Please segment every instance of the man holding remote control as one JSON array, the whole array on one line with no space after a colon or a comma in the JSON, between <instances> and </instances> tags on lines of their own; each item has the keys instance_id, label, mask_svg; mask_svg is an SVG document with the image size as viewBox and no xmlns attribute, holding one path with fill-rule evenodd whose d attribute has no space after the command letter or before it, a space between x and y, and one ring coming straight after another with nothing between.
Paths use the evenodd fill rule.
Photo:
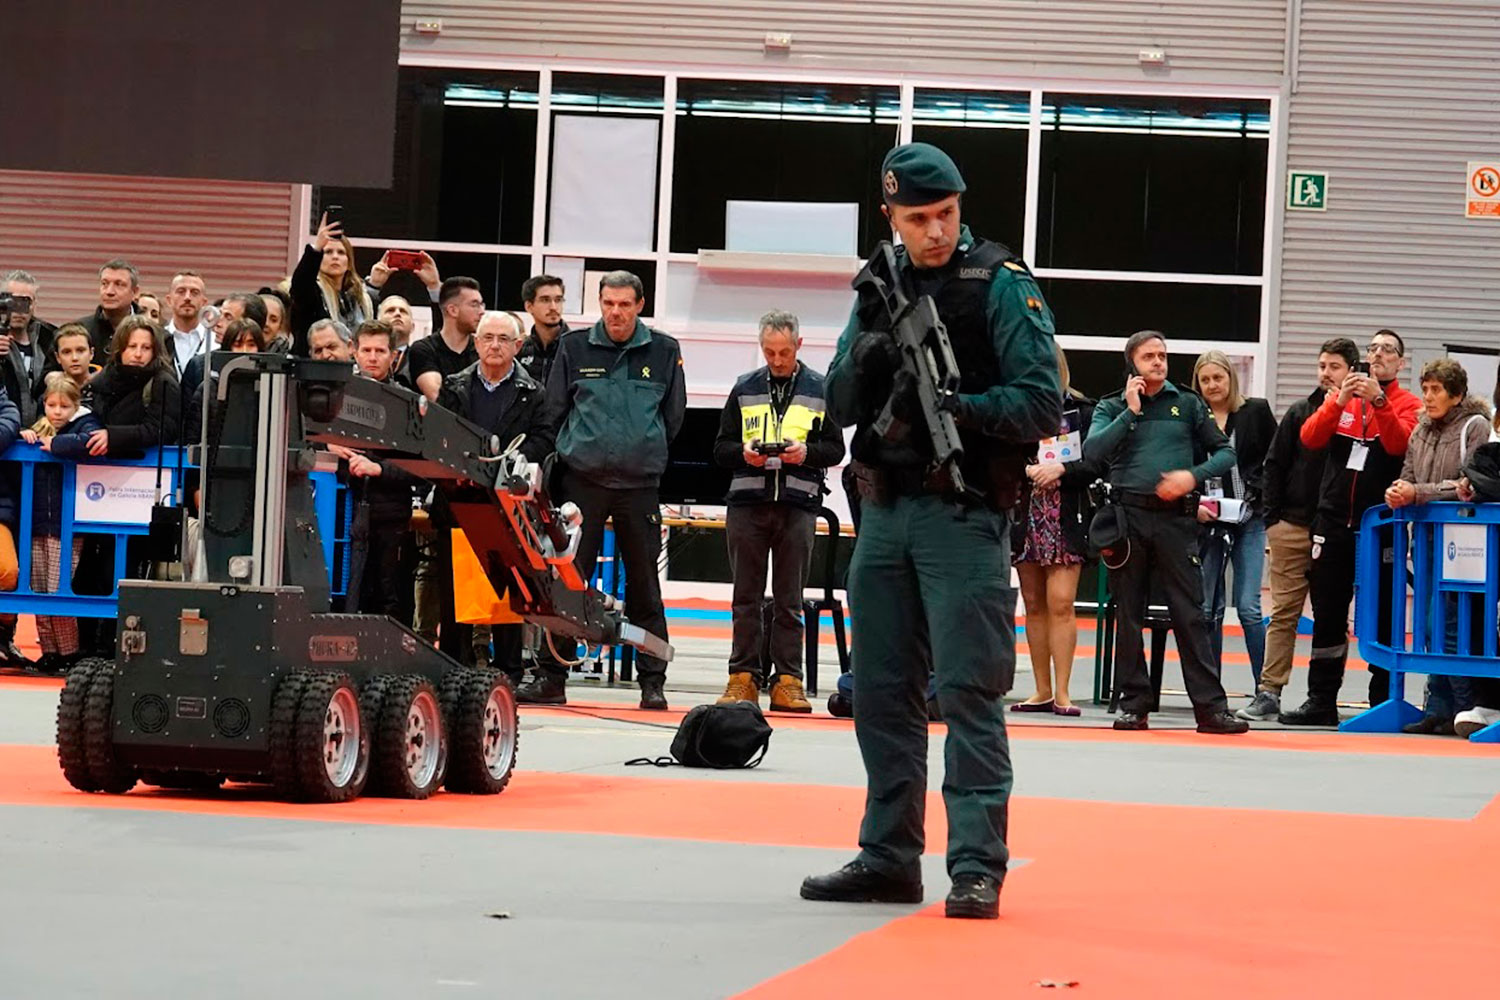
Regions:
<instances>
[{"instance_id":1,"label":"man holding remote control","mask_svg":"<svg viewBox=\"0 0 1500 1000\"><path fill-rule=\"evenodd\" d=\"M797 316L774 310L761 318L759 340L766 365L740 377L727 399L714 449L715 462L734 471L727 497L726 534L732 580L732 647L728 665L730 680L720 702L758 701L761 688L770 680L770 710L799 713L812 712L803 688L804 625L802 603L810 566L817 516L822 503L824 470L840 462L846 453L842 432L825 417L824 377L796 359L802 343ZM762 603L770 561L773 610L770 641L771 677L766 677L761 655L763 632Z\"/></svg>"}]
</instances>

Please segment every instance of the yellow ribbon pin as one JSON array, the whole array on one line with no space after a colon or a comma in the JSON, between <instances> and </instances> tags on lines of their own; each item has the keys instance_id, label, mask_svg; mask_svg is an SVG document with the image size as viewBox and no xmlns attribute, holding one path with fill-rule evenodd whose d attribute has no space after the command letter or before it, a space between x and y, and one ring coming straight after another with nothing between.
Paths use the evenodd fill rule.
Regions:
<instances>
[{"instance_id":1,"label":"yellow ribbon pin","mask_svg":"<svg viewBox=\"0 0 1500 1000\"><path fill-rule=\"evenodd\" d=\"M641 373L641 377L646 378L650 378L650 370L649 366L643 366Z\"/></svg>"}]
</instances>

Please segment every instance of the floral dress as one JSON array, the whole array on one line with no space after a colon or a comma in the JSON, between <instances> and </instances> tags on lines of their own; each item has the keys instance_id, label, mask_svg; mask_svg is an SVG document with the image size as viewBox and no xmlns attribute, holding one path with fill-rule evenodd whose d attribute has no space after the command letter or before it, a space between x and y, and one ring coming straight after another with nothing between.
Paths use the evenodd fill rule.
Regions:
<instances>
[{"instance_id":1,"label":"floral dress","mask_svg":"<svg viewBox=\"0 0 1500 1000\"><path fill-rule=\"evenodd\" d=\"M1085 561L1080 554L1072 551L1063 533L1061 522L1061 491L1055 482L1049 486L1031 489L1027 514L1025 542L1013 560L1016 564L1027 563L1045 566L1081 565Z\"/></svg>"}]
</instances>

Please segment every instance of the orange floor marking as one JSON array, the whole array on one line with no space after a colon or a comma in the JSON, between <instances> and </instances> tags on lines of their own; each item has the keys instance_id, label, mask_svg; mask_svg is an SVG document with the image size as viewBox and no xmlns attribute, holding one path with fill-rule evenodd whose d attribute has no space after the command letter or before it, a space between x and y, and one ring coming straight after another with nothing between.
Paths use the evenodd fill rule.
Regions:
<instances>
[{"instance_id":1,"label":"orange floor marking","mask_svg":"<svg viewBox=\"0 0 1500 1000\"><path fill-rule=\"evenodd\" d=\"M1032 859L1006 880L1000 921L949 921L938 904L887 925L740 995L758 1000L820 996L1037 998L1054 994L1037 983L1077 981L1080 995L1113 998L1287 998L1423 996L1431 992L1433 968L1472 969L1476 956L1495 954L1495 922L1500 891L1500 824L1018 799L1011 815L1015 855ZM927 886L928 899L941 898L946 885ZM1265 884L1246 890L1248 877L1265 877Z\"/></svg>"}]
</instances>

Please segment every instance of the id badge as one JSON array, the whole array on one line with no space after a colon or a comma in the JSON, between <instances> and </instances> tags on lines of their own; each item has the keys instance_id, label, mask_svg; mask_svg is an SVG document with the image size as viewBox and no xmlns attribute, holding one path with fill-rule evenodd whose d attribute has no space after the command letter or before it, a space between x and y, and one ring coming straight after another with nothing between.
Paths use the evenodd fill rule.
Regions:
<instances>
[{"instance_id":1,"label":"id badge","mask_svg":"<svg viewBox=\"0 0 1500 1000\"><path fill-rule=\"evenodd\" d=\"M1369 446L1361 442L1357 442L1352 445L1346 467L1350 471L1364 471L1369 452Z\"/></svg>"},{"instance_id":2,"label":"id badge","mask_svg":"<svg viewBox=\"0 0 1500 1000\"><path fill-rule=\"evenodd\" d=\"M1207 498L1223 498L1225 495L1222 484L1222 480L1218 478L1212 478L1206 481L1203 495Z\"/></svg>"},{"instance_id":3,"label":"id badge","mask_svg":"<svg viewBox=\"0 0 1500 1000\"><path fill-rule=\"evenodd\" d=\"M1058 463L1065 464L1079 460L1082 456L1082 431L1073 431L1059 436L1042 439L1038 444L1038 463Z\"/></svg>"}]
</instances>

